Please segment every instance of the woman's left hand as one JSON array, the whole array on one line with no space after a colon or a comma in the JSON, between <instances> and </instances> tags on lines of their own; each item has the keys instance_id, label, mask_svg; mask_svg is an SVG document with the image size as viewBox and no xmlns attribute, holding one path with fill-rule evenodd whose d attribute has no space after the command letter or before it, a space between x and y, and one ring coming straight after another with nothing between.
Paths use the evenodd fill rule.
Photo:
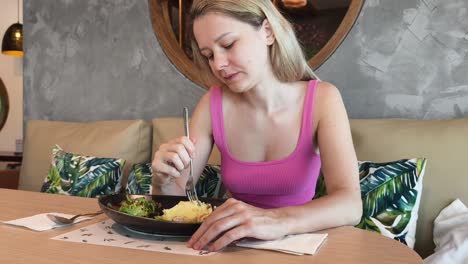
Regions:
<instances>
[{"instance_id":1,"label":"woman's left hand","mask_svg":"<svg viewBox=\"0 0 468 264\"><path fill-rule=\"evenodd\" d=\"M209 251L216 251L223 248L233 242L246 237L264 240L272 240L280 238L287 234L287 229L283 220L282 222L277 210L270 210L258 208L247 204L236 199L230 198L214 211L204 221L188 242L188 247L198 250L203 249L211 242L213 242L208 248Z\"/></svg>"}]
</instances>

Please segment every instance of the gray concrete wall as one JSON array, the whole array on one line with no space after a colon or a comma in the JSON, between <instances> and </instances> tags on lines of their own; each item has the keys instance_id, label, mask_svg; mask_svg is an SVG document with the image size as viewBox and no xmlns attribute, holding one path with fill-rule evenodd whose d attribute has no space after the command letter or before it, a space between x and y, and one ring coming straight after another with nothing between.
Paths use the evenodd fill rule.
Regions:
<instances>
[{"instance_id":1,"label":"gray concrete wall","mask_svg":"<svg viewBox=\"0 0 468 264\"><path fill-rule=\"evenodd\" d=\"M193 109L205 90L184 77L170 62L160 47L152 28L147 0L24 0L24 9L25 55L24 60L24 111L25 119L41 119L71 121L91 121L95 120L143 118L149 120L156 117L181 115L183 106Z\"/></svg>"},{"instance_id":2,"label":"gray concrete wall","mask_svg":"<svg viewBox=\"0 0 468 264\"><path fill-rule=\"evenodd\" d=\"M367 0L359 18L351 32L335 53L318 71L322 79L330 81L340 88L350 116L362 118L399 117L421 119L442 119L468 116L468 0Z\"/></svg>"},{"instance_id":3,"label":"gray concrete wall","mask_svg":"<svg viewBox=\"0 0 468 264\"><path fill-rule=\"evenodd\" d=\"M205 91L185 78L170 62L161 49L152 29L147 0L24 0L25 55L24 60L24 118L72 121L86 121L112 119L152 118L166 116L179 116L183 105L192 109ZM335 84L341 91L351 118L398 117L425 119L448 118L468 116L468 0L367 0L356 25L334 55L317 71L321 78Z\"/></svg>"}]
</instances>

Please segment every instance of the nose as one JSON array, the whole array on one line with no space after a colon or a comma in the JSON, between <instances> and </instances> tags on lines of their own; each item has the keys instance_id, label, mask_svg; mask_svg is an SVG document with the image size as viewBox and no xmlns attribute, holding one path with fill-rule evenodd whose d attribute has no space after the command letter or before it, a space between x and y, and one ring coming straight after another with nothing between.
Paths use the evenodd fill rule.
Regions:
<instances>
[{"instance_id":1,"label":"nose","mask_svg":"<svg viewBox=\"0 0 468 264\"><path fill-rule=\"evenodd\" d=\"M228 59L225 53L220 52L216 52L218 53L213 54L213 65L214 69L219 70L223 70L229 64Z\"/></svg>"}]
</instances>

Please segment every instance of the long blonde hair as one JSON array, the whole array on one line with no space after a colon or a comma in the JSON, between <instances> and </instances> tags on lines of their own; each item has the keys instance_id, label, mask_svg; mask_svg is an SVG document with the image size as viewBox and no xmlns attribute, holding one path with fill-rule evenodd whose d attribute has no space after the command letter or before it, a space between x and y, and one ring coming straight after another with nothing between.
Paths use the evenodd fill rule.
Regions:
<instances>
[{"instance_id":1,"label":"long blonde hair","mask_svg":"<svg viewBox=\"0 0 468 264\"><path fill-rule=\"evenodd\" d=\"M194 0L190 13L192 24L195 19L204 15L210 12L218 12L248 24L257 29L261 27L264 20L267 19L275 36L275 40L270 49L270 58L274 75L279 80L283 82L291 82L301 80L319 79L308 64L291 25L280 13L270 0ZM197 43L193 35L193 24L192 27L192 39L191 44L194 59L198 66L210 73L207 79L211 80L215 79L209 68L207 61L201 54Z\"/></svg>"}]
</instances>

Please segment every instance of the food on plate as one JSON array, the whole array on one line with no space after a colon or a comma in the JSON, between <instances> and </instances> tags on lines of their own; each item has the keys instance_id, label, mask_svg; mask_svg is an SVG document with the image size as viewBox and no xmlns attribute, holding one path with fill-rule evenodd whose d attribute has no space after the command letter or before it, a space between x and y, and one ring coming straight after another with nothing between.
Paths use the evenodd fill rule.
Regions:
<instances>
[{"instance_id":1,"label":"food on plate","mask_svg":"<svg viewBox=\"0 0 468 264\"><path fill-rule=\"evenodd\" d=\"M203 202L189 201L181 201L176 205L169 209L163 209L163 214L154 218L159 220L175 222L184 223L201 223L206 217L212 213L213 209L211 205Z\"/></svg>"},{"instance_id":2,"label":"food on plate","mask_svg":"<svg viewBox=\"0 0 468 264\"><path fill-rule=\"evenodd\" d=\"M161 203L151 200L146 197L141 197L133 198L127 195L125 200L121 202L120 206L115 206L114 209L127 214L134 216L152 218L163 221L182 223L201 223L206 217L212 213L213 209L212 205L208 203L192 201L181 201L170 209L162 209Z\"/></svg>"},{"instance_id":3,"label":"food on plate","mask_svg":"<svg viewBox=\"0 0 468 264\"><path fill-rule=\"evenodd\" d=\"M146 217L151 217L158 213L161 207L161 205L152 200L147 200L145 197L131 198L127 196L125 201L123 201L119 209L119 211L133 216Z\"/></svg>"}]
</instances>

